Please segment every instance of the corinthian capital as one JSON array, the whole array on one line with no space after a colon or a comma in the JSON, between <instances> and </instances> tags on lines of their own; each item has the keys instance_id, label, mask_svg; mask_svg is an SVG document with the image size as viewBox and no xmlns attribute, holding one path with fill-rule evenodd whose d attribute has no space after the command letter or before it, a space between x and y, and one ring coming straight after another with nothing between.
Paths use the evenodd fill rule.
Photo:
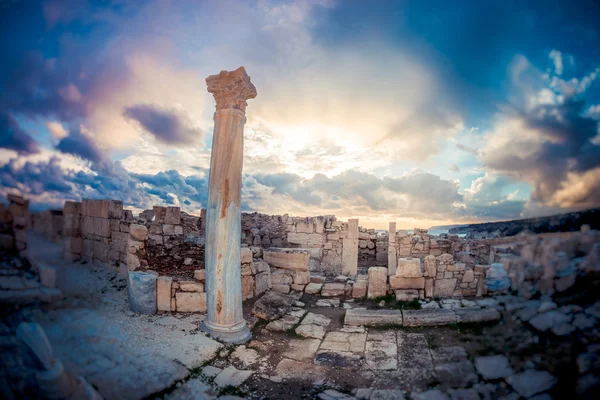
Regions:
<instances>
[{"instance_id":1,"label":"corinthian capital","mask_svg":"<svg viewBox=\"0 0 600 400\"><path fill-rule=\"evenodd\" d=\"M247 104L246 100L251 99L256 97L257 93L255 86L251 83L250 79L243 66L233 71L222 71L217 75L212 75L206 78L207 88L208 92L212 93L215 99L217 110L226 109L238 109L245 113Z\"/></svg>"}]
</instances>

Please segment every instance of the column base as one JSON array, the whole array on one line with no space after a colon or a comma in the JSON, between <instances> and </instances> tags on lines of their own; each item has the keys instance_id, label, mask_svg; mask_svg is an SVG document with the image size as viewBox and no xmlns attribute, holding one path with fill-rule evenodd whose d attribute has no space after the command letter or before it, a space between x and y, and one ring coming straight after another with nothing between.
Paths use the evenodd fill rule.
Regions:
<instances>
[{"instance_id":1,"label":"column base","mask_svg":"<svg viewBox=\"0 0 600 400\"><path fill-rule=\"evenodd\" d=\"M210 335L213 339L217 339L227 344L242 344L247 342L252 338L252 334L246 324L246 322L243 318L241 322L232 326L222 326L213 324L207 320L204 320L200 329Z\"/></svg>"}]
</instances>

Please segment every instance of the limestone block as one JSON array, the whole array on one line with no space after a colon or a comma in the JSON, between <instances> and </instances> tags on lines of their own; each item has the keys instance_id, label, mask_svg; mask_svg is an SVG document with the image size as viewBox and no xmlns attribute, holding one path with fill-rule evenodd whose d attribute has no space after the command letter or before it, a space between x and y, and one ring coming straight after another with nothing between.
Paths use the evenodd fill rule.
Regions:
<instances>
[{"instance_id":1,"label":"limestone block","mask_svg":"<svg viewBox=\"0 0 600 400\"><path fill-rule=\"evenodd\" d=\"M243 276L242 279L242 300L245 300L254 297L255 285L254 277L252 276Z\"/></svg>"},{"instance_id":2,"label":"limestone block","mask_svg":"<svg viewBox=\"0 0 600 400\"><path fill-rule=\"evenodd\" d=\"M320 216L315 218L314 217L314 222L315 232L318 233L324 233L325 222L324 217Z\"/></svg>"},{"instance_id":3,"label":"limestone block","mask_svg":"<svg viewBox=\"0 0 600 400\"><path fill-rule=\"evenodd\" d=\"M348 222L348 231L347 238L350 239L359 239L359 233L358 226L359 220L357 219L349 219Z\"/></svg>"},{"instance_id":4,"label":"limestone block","mask_svg":"<svg viewBox=\"0 0 600 400\"><path fill-rule=\"evenodd\" d=\"M397 258L398 256L396 247L392 245L389 245L387 255L388 271L388 275L392 276L396 274L397 268Z\"/></svg>"},{"instance_id":5,"label":"limestone block","mask_svg":"<svg viewBox=\"0 0 600 400\"><path fill-rule=\"evenodd\" d=\"M257 262L253 262L255 269L257 273L270 271L270 268L268 263L264 261L255 261Z\"/></svg>"},{"instance_id":6,"label":"limestone block","mask_svg":"<svg viewBox=\"0 0 600 400\"><path fill-rule=\"evenodd\" d=\"M161 276L157 278L157 307L158 311L166 311L171 312L171 290L173 281L173 277Z\"/></svg>"},{"instance_id":7,"label":"limestone block","mask_svg":"<svg viewBox=\"0 0 600 400\"><path fill-rule=\"evenodd\" d=\"M121 220L123 217L123 205L122 201L118 200L107 200L108 214L108 218L116 219L117 220Z\"/></svg>"},{"instance_id":8,"label":"limestone block","mask_svg":"<svg viewBox=\"0 0 600 400\"><path fill-rule=\"evenodd\" d=\"M434 280L433 278L429 278L425 280L424 294L426 298L427 296L428 298L433 297L434 293Z\"/></svg>"},{"instance_id":9,"label":"limestone block","mask_svg":"<svg viewBox=\"0 0 600 400\"><path fill-rule=\"evenodd\" d=\"M250 248L246 247L242 247L241 249L240 258L242 264L245 264L252 263L253 259L252 251Z\"/></svg>"},{"instance_id":10,"label":"limestone block","mask_svg":"<svg viewBox=\"0 0 600 400\"><path fill-rule=\"evenodd\" d=\"M68 239L70 239L70 249L72 253L81 254L82 254L83 250L83 239L80 237L73 237Z\"/></svg>"},{"instance_id":11,"label":"limestone block","mask_svg":"<svg viewBox=\"0 0 600 400\"><path fill-rule=\"evenodd\" d=\"M353 276L357 274L358 270L358 239L354 238L342 239L343 244L342 251L342 274L349 276Z\"/></svg>"},{"instance_id":12,"label":"limestone block","mask_svg":"<svg viewBox=\"0 0 600 400\"><path fill-rule=\"evenodd\" d=\"M272 284L272 290L276 292L287 294L290 292L290 285L278 284Z\"/></svg>"},{"instance_id":13,"label":"limestone block","mask_svg":"<svg viewBox=\"0 0 600 400\"><path fill-rule=\"evenodd\" d=\"M164 224L162 225L163 229L163 232L165 236L181 235L183 234L183 227L180 225Z\"/></svg>"},{"instance_id":14,"label":"limestone block","mask_svg":"<svg viewBox=\"0 0 600 400\"><path fill-rule=\"evenodd\" d=\"M331 250L333 248L333 244L330 242L326 242L325 244L324 242L323 249L326 250Z\"/></svg>"},{"instance_id":15,"label":"limestone block","mask_svg":"<svg viewBox=\"0 0 600 400\"><path fill-rule=\"evenodd\" d=\"M310 256L310 252L306 249L293 249L272 248L263 250L263 258L269 265L293 271L308 271L308 267Z\"/></svg>"},{"instance_id":16,"label":"limestone block","mask_svg":"<svg viewBox=\"0 0 600 400\"><path fill-rule=\"evenodd\" d=\"M129 228L129 232L131 236L135 239L139 241L143 241L147 239L148 230L145 226L137 224L131 224Z\"/></svg>"},{"instance_id":17,"label":"limestone block","mask_svg":"<svg viewBox=\"0 0 600 400\"><path fill-rule=\"evenodd\" d=\"M340 237L339 233L330 233L328 234L327 235L327 241L333 242L335 241L339 241L340 239Z\"/></svg>"},{"instance_id":18,"label":"limestone block","mask_svg":"<svg viewBox=\"0 0 600 400\"><path fill-rule=\"evenodd\" d=\"M440 256L436 257L438 264L444 265L453 264L455 263L454 257L451 254L445 253Z\"/></svg>"},{"instance_id":19,"label":"limestone block","mask_svg":"<svg viewBox=\"0 0 600 400\"><path fill-rule=\"evenodd\" d=\"M111 232L111 247L115 249L120 252L126 252L127 250L128 245L129 235L128 233L120 232L113 232L115 231Z\"/></svg>"},{"instance_id":20,"label":"limestone block","mask_svg":"<svg viewBox=\"0 0 600 400\"><path fill-rule=\"evenodd\" d=\"M396 299L399 301L411 301L419 298L419 291L414 289L400 289L394 291Z\"/></svg>"},{"instance_id":21,"label":"limestone block","mask_svg":"<svg viewBox=\"0 0 600 400\"><path fill-rule=\"evenodd\" d=\"M271 288L271 284L270 275L269 271L265 272L258 273L255 277L255 295L257 296L265 292Z\"/></svg>"},{"instance_id":22,"label":"limestone block","mask_svg":"<svg viewBox=\"0 0 600 400\"><path fill-rule=\"evenodd\" d=\"M368 283L368 292L367 297L371 299L372 298L381 297L387 295L387 268L381 267L371 267L368 271L369 280Z\"/></svg>"},{"instance_id":23,"label":"limestone block","mask_svg":"<svg viewBox=\"0 0 600 400\"><path fill-rule=\"evenodd\" d=\"M472 270L467 270L463 276L462 281L462 282L469 283L470 283L474 281L474 271Z\"/></svg>"},{"instance_id":24,"label":"limestone block","mask_svg":"<svg viewBox=\"0 0 600 400\"><path fill-rule=\"evenodd\" d=\"M416 258L399 258L395 276L399 277L410 278L419 278L423 277L423 271L420 259Z\"/></svg>"},{"instance_id":25,"label":"limestone block","mask_svg":"<svg viewBox=\"0 0 600 400\"><path fill-rule=\"evenodd\" d=\"M352 291L352 297L355 298L362 298L366 296L367 294L368 284L368 280L357 280L353 286Z\"/></svg>"},{"instance_id":26,"label":"limestone block","mask_svg":"<svg viewBox=\"0 0 600 400\"><path fill-rule=\"evenodd\" d=\"M437 273L437 262L436 257L432 255L429 255L424 258L424 275L427 277L435 277Z\"/></svg>"},{"instance_id":27,"label":"limestone block","mask_svg":"<svg viewBox=\"0 0 600 400\"><path fill-rule=\"evenodd\" d=\"M364 249L368 248L367 247L367 241L365 240L359 240L358 243L359 248Z\"/></svg>"},{"instance_id":28,"label":"limestone block","mask_svg":"<svg viewBox=\"0 0 600 400\"><path fill-rule=\"evenodd\" d=\"M447 270L447 271L454 272L465 271L466 269L466 265L463 263L454 263L456 264L452 264L448 265Z\"/></svg>"},{"instance_id":29,"label":"limestone block","mask_svg":"<svg viewBox=\"0 0 600 400\"><path fill-rule=\"evenodd\" d=\"M403 318L401 310L369 310L362 308L348 309L345 314L344 323L345 325L358 326L368 326L403 325Z\"/></svg>"},{"instance_id":30,"label":"limestone block","mask_svg":"<svg viewBox=\"0 0 600 400\"><path fill-rule=\"evenodd\" d=\"M163 245L164 243L164 238L162 235L148 234L148 240L150 245Z\"/></svg>"},{"instance_id":31,"label":"limestone block","mask_svg":"<svg viewBox=\"0 0 600 400\"><path fill-rule=\"evenodd\" d=\"M290 286L291 290L294 291L299 292L303 292L305 288L306 285L297 284L293 284L291 285Z\"/></svg>"},{"instance_id":32,"label":"limestone block","mask_svg":"<svg viewBox=\"0 0 600 400\"><path fill-rule=\"evenodd\" d=\"M203 270L195 270L194 273L194 278L197 280L201 281L205 281L205 269L201 269Z\"/></svg>"},{"instance_id":33,"label":"limestone block","mask_svg":"<svg viewBox=\"0 0 600 400\"><path fill-rule=\"evenodd\" d=\"M456 286L457 279L436 279L434 285L434 297L448 297L452 296Z\"/></svg>"},{"instance_id":34,"label":"limestone block","mask_svg":"<svg viewBox=\"0 0 600 400\"><path fill-rule=\"evenodd\" d=\"M186 292L204 292L204 285L201 283L193 281L180 281L179 283L180 289L181 291Z\"/></svg>"},{"instance_id":35,"label":"limestone block","mask_svg":"<svg viewBox=\"0 0 600 400\"><path fill-rule=\"evenodd\" d=\"M402 310L403 318L403 322L405 326L432 326L453 324L457 322L457 316L453 311L444 309L423 309L419 310Z\"/></svg>"},{"instance_id":36,"label":"limestone block","mask_svg":"<svg viewBox=\"0 0 600 400\"><path fill-rule=\"evenodd\" d=\"M130 305L133 311L144 314L155 314L157 310L157 282L158 275L155 271L142 272L130 271L128 275L128 292Z\"/></svg>"},{"instance_id":37,"label":"limestone block","mask_svg":"<svg viewBox=\"0 0 600 400\"><path fill-rule=\"evenodd\" d=\"M333 297L340 296L344 295L345 291L345 283L325 283L322 288L321 292L321 296L326 297Z\"/></svg>"},{"instance_id":38,"label":"limestone block","mask_svg":"<svg viewBox=\"0 0 600 400\"><path fill-rule=\"evenodd\" d=\"M424 289L425 283L425 278L403 278L395 276L390 276L389 279L390 287L393 289Z\"/></svg>"},{"instance_id":39,"label":"limestone block","mask_svg":"<svg viewBox=\"0 0 600 400\"><path fill-rule=\"evenodd\" d=\"M305 293L308 294L319 294L323 286L323 283L314 283L312 282L305 286Z\"/></svg>"},{"instance_id":40,"label":"limestone block","mask_svg":"<svg viewBox=\"0 0 600 400\"><path fill-rule=\"evenodd\" d=\"M63 215L68 214L81 214L81 203L72 201L65 201L65 203L63 209Z\"/></svg>"},{"instance_id":41,"label":"limestone block","mask_svg":"<svg viewBox=\"0 0 600 400\"><path fill-rule=\"evenodd\" d=\"M309 283L310 283L310 272L308 271L295 271L294 274L293 279L293 283L297 285L305 285Z\"/></svg>"},{"instance_id":42,"label":"limestone block","mask_svg":"<svg viewBox=\"0 0 600 400\"><path fill-rule=\"evenodd\" d=\"M152 223L157 224L163 224L165 220L166 212L166 207L158 206L153 206L153 215Z\"/></svg>"},{"instance_id":43,"label":"limestone block","mask_svg":"<svg viewBox=\"0 0 600 400\"><path fill-rule=\"evenodd\" d=\"M82 223L81 230L84 237L89 239L93 238L94 232L94 217L87 216L83 218Z\"/></svg>"},{"instance_id":44,"label":"limestone block","mask_svg":"<svg viewBox=\"0 0 600 400\"><path fill-rule=\"evenodd\" d=\"M250 276L254 274L253 266L251 262L250 264L243 264L241 267L241 275L244 276Z\"/></svg>"},{"instance_id":45,"label":"limestone block","mask_svg":"<svg viewBox=\"0 0 600 400\"><path fill-rule=\"evenodd\" d=\"M296 233L307 233L311 234L314 233L314 229L312 220L308 219L306 220L298 220L296 223Z\"/></svg>"},{"instance_id":46,"label":"limestone block","mask_svg":"<svg viewBox=\"0 0 600 400\"><path fill-rule=\"evenodd\" d=\"M311 233L297 233L291 232L287 234L287 239L288 243L293 244L308 248L316 248L314 247L320 248L323 243L323 234Z\"/></svg>"},{"instance_id":47,"label":"limestone block","mask_svg":"<svg viewBox=\"0 0 600 400\"><path fill-rule=\"evenodd\" d=\"M272 284L281 285L291 285L293 282L293 276L288 271L279 269L276 269L271 272L271 280Z\"/></svg>"},{"instance_id":48,"label":"limestone block","mask_svg":"<svg viewBox=\"0 0 600 400\"><path fill-rule=\"evenodd\" d=\"M176 207L171 206L167 207L166 206L164 221L165 224L175 225L179 225L181 224L181 220L180 207Z\"/></svg>"},{"instance_id":49,"label":"limestone block","mask_svg":"<svg viewBox=\"0 0 600 400\"><path fill-rule=\"evenodd\" d=\"M130 271L133 271L140 267L141 265L139 258L134 254L128 253L127 256L127 266Z\"/></svg>"},{"instance_id":50,"label":"limestone block","mask_svg":"<svg viewBox=\"0 0 600 400\"><path fill-rule=\"evenodd\" d=\"M82 253L86 259L91 259L93 256L93 240L85 239L83 241L83 251Z\"/></svg>"},{"instance_id":51,"label":"limestone block","mask_svg":"<svg viewBox=\"0 0 600 400\"><path fill-rule=\"evenodd\" d=\"M176 302L177 312L206 312L206 293L192 292L177 292L175 296L176 298Z\"/></svg>"}]
</instances>

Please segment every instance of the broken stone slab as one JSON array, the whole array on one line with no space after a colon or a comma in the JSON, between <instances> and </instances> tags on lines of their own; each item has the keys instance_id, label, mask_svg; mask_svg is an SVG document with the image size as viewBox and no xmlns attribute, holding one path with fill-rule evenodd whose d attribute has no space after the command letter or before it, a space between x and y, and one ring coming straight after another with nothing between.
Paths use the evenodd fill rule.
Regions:
<instances>
[{"instance_id":1,"label":"broken stone slab","mask_svg":"<svg viewBox=\"0 0 600 400\"><path fill-rule=\"evenodd\" d=\"M304 318L302 321L301 325L316 325L326 327L331 323L331 319L323 315L312 313L309 312Z\"/></svg>"},{"instance_id":2,"label":"broken stone slab","mask_svg":"<svg viewBox=\"0 0 600 400\"><path fill-rule=\"evenodd\" d=\"M498 379L503 379L513 375L514 373L506 356L502 355L495 355L491 356L483 356L475 358L475 366L479 375L481 375L483 379L487 380Z\"/></svg>"},{"instance_id":3,"label":"broken stone slab","mask_svg":"<svg viewBox=\"0 0 600 400\"><path fill-rule=\"evenodd\" d=\"M237 387L244 383L253 373L253 371L239 370L232 366L229 366L223 370L218 374L214 380L214 383L220 387Z\"/></svg>"},{"instance_id":4,"label":"broken stone slab","mask_svg":"<svg viewBox=\"0 0 600 400\"><path fill-rule=\"evenodd\" d=\"M259 358L258 352L254 349L248 348L244 345L242 345L235 348L234 352L231 354L231 358L241 364L243 368L247 368L257 363Z\"/></svg>"},{"instance_id":5,"label":"broken stone slab","mask_svg":"<svg viewBox=\"0 0 600 400\"><path fill-rule=\"evenodd\" d=\"M206 312L207 308L206 301L206 293L190 292L178 292L175 294L176 298L176 308L178 312Z\"/></svg>"},{"instance_id":6,"label":"broken stone slab","mask_svg":"<svg viewBox=\"0 0 600 400\"><path fill-rule=\"evenodd\" d=\"M318 294L320 293L323 286L323 283L316 283L310 282L312 283L307 284L304 290L305 293L308 294Z\"/></svg>"},{"instance_id":7,"label":"broken stone slab","mask_svg":"<svg viewBox=\"0 0 600 400\"><path fill-rule=\"evenodd\" d=\"M530 369L521 373L511 376L506 379L506 382L510 385L522 396L528 398L534 395L551 389L558 381L556 378L546 371L539 371Z\"/></svg>"},{"instance_id":8,"label":"broken stone slab","mask_svg":"<svg viewBox=\"0 0 600 400\"><path fill-rule=\"evenodd\" d=\"M457 316L455 312L444 309L424 309L420 310L402 310L404 326L431 326L452 324L457 322Z\"/></svg>"},{"instance_id":9,"label":"broken stone slab","mask_svg":"<svg viewBox=\"0 0 600 400\"><path fill-rule=\"evenodd\" d=\"M222 368L215 367L210 365L206 366L202 369L202 374L207 377L209 378L213 378L217 376L222 370Z\"/></svg>"},{"instance_id":10,"label":"broken stone slab","mask_svg":"<svg viewBox=\"0 0 600 400\"><path fill-rule=\"evenodd\" d=\"M157 273L153 271L144 272L140 271L129 271L128 276L128 290L130 306L133 311L143 314L155 314L157 311L157 286L156 282L158 277Z\"/></svg>"},{"instance_id":11,"label":"broken stone slab","mask_svg":"<svg viewBox=\"0 0 600 400\"><path fill-rule=\"evenodd\" d=\"M368 286L367 297L371 299L384 296L387 294L387 286L388 272L387 268L383 267L372 267L368 269Z\"/></svg>"},{"instance_id":12,"label":"broken stone slab","mask_svg":"<svg viewBox=\"0 0 600 400\"><path fill-rule=\"evenodd\" d=\"M271 321L280 318L285 314L286 314L296 300L296 297L277 292L269 291L258 300L257 300L253 306L252 313L263 320Z\"/></svg>"},{"instance_id":13,"label":"broken stone slab","mask_svg":"<svg viewBox=\"0 0 600 400\"><path fill-rule=\"evenodd\" d=\"M265 329L269 331L284 332L295 327L300 322L300 318L289 315L285 315L283 318L271 321L266 325Z\"/></svg>"},{"instance_id":14,"label":"broken stone slab","mask_svg":"<svg viewBox=\"0 0 600 400\"><path fill-rule=\"evenodd\" d=\"M501 316L499 311L494 308L485 308L481 309L471 308L465 308L461 309L454 310L457 316L457 323L474 323L495 321L499 320Z\"/></svg>"},{"instance_id":15,"label":"broken stone slab","mask_svg":"<svg viewBox=\"0 0 600 400\"><path fill-rule=\"evenodd\" d=\"M326 331L324 327L318 325L310 324L311 325L306 324L302 325L301 323L295 330L296 334L306 338L323 339L325 335Z\"/></svg>"},{"instance_id":16,"label":"broken stone slab","mask_svg":"<svg viewBox=\"0 0 600 400\"><path fill-rule=\"evenodd\" d=\"M312 362L314 356L319 348L321 341L317 339L305 339L301 340L297 339L294 339L287 342L288 349L281 356L298 361Z\"/></svg>"},{"instance_id":17,"label":"broken stone slab","mask_svg":"<svg viewBox=\"0 0 600 400\"><path fill-rule=\"evenodd\" d=\"M560 312L552 310L538 315L530 319L529 323L536 329L543 332L551 329L556 326L563 324L569 323L572 318Z\"/></svg>"},{"instance_id":18,"label":"broken stone slab","mask_svg":"<svg viewBox=\"0 0 600 400\"><path fill-rule=\"evenodd\" d=\"M404 257L406 258L399 258L397 265L396 274L395 272L396 277L405 278L423 278L423 268L421 264L421 260L418 258Z\"/></svg>"},{"instance_id":19,"label":"broken stone slab","mask_svg":"<svg viewBox=\"0 0 600 400\"><path fill-rule=\"evenodd\" d=\"M294 271L308 271L310 256L310 250L306 249L292 248L270 248L263 250L263 259L271 266Z\"/></svg>"},{"instance_id":20,"label":"broken stone slab","mask_svg":"<svg viewBox=\"0 0 600 400\"><path fill-rule=\"evenodd\" d=\"M345 325L362 326L373 326L398 325L403 325L403 318L402 311L398 310L369 310L362 308L354 308L346 311L344 322Z\"/></svg>"},{"instance_id":21,"label":"broken stone slab","mask_svg":"<svg viewBox=\"0 0 600 400\"><path fill-rule=\"evenodd\" d=\"M323 350L319 350L314 359L314 363L317 365L327 365L327 366L344 368L355 367L359 366L362 356L358 354L346 351L327 349Z\"/></svg>"},{"instance_id":22,"label":"broken stone slab","mask_svg":"<svg viewBox=\"0 0 600 400\"><path fill-rule=\"evenodd\" d=\"M367 367L374 370L397 370L397 344L394 342L384 342L366 341L365 356Z\"/></svg>"}]
</instances>

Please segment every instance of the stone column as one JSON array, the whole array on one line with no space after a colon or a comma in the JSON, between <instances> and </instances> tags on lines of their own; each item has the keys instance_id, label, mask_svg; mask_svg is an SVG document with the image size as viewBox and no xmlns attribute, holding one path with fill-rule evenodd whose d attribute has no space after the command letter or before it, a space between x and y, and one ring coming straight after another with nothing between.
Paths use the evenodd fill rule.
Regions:
<instances>
[{"instance_id":1,"label":"stone column","mask_svg":"<svg viewBox=\"0 0 600 400\"><path fill-rule=\"evenodd\" d=\"M397 266L397 254L396 231L396 222L389 222L388 243L388 275L390 276L395 275Z\"/></svg>"},{"instance_id":2,"label":"stone column","mask_svg":"<svg viewBox=\"0 0 600 400\"><path fill-rule=\"evenodd\" d=\"M355 276L357 275L358 257L358 246L359 236L358 225L359 219L348 219L348 225L347 238L342 239L342 275Z\"/></svg>"},{"instance_id":3,"label":"stone column","mask_svg":"<svg viewBox=\"0 0 600 400\"><path fill-rule=\"evenodd\" d=\"M202 324L202 330L226 343L244 343L252 337L243 317L240 252L241 248L241 215L240 211L243 152L243 130L246 120L245 116L246 100L256 97L256 90L244 68L241 67L234 71L223 71L219 74L210 76L206 80L208 91L214 95L216 103L216 111L214 115L214 127L209 180L208 201L206 214L205 251L207 306L207 317Z\"/></svg>"}]
</instances>

